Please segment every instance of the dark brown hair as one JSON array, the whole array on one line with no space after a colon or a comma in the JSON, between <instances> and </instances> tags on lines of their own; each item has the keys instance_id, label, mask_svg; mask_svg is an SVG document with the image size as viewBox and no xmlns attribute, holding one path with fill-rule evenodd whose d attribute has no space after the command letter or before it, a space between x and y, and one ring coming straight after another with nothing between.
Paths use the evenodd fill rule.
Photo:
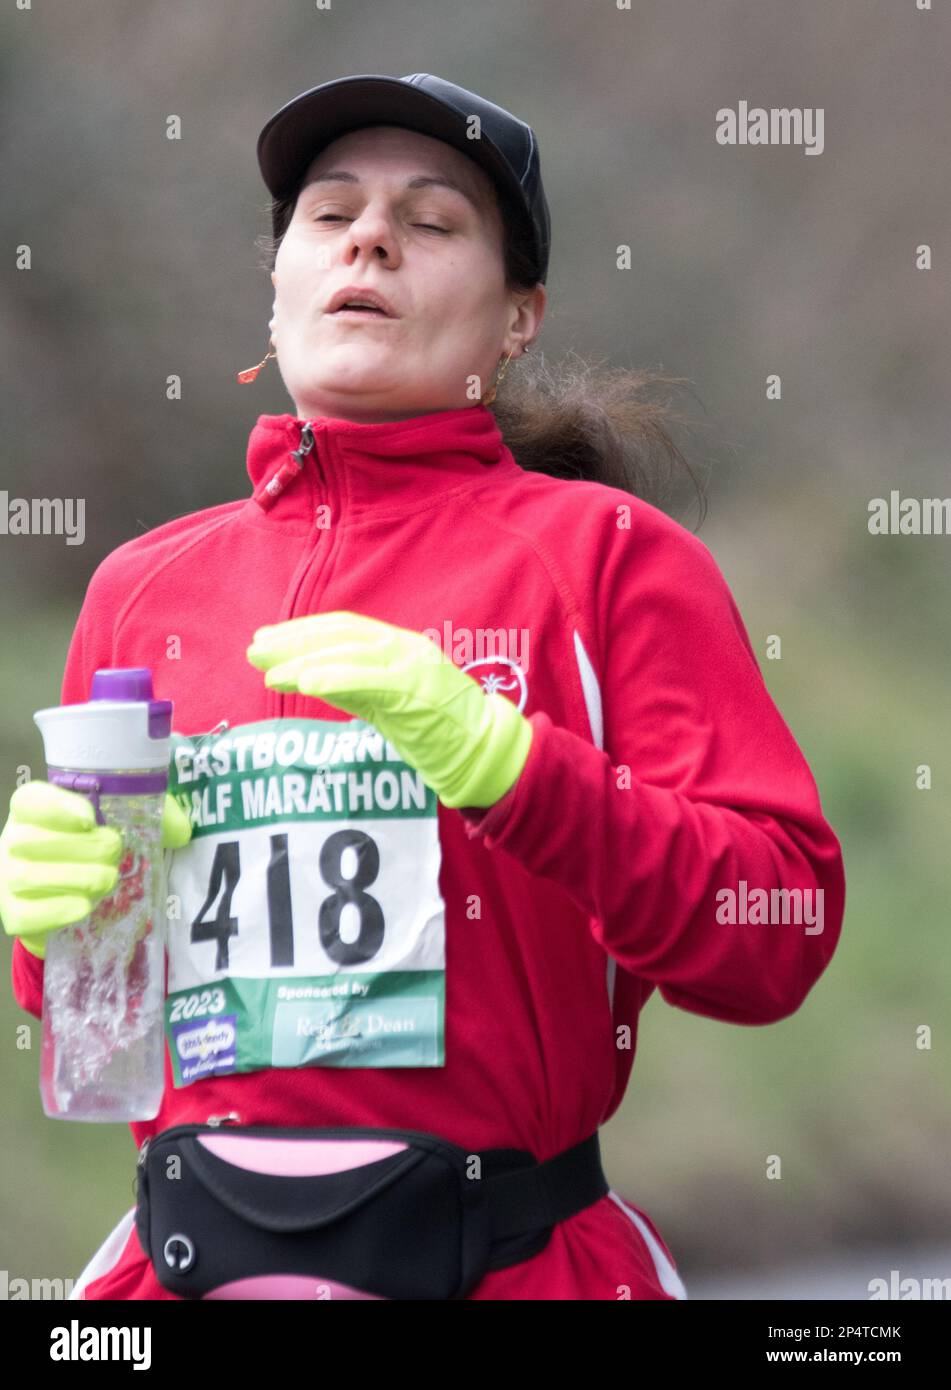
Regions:
<instances>
[{"instance_id":1,"label":"dark brown hair","mask_svg":"<svg viewBox=\"0 0 951 1390\"><path fill-rule=\"evenodd\" d=\"M685 385L687 379L650 371L607 366L572 353L553 369L533 352L512 360L491 407L507 446L522 468L566 479L584 479L626 491L660 508L671 501L676 465L686 471L692 481L699 505L698 530L706 513L704 489L671 436L671 425L687 426L685 418L670 410L670 399L652 399L657 391ZM523 217L503 192L493 184L506 233L504 247L506 283L511 292L529 292L535 285L530 241ZM268 203L266 212L275 232L257 237L255 244L263 254L262 267L271 271L296 205L296 195Z\"/></svg>"}]
</instances>

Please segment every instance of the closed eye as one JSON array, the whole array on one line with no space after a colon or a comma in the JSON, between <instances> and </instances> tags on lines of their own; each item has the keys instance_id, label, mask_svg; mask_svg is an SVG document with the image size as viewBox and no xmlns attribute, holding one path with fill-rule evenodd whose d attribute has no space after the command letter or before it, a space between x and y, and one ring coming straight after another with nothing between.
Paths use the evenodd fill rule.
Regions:
<instances>
[{"instance_id":1,"label":"closed eye","mask_svg":"<svg viewBox=\"0 0 951 1390\"><path fill-rule=\"evenodd\" d=\"M440 227L433 224L412 224L423 229L432 230L446 236L450 234L450 229ZM330 220L334 221L347 220L344 215L338 214L324 214L319 216L316 220L323 221Z\"/></svg>"}]
</instances>

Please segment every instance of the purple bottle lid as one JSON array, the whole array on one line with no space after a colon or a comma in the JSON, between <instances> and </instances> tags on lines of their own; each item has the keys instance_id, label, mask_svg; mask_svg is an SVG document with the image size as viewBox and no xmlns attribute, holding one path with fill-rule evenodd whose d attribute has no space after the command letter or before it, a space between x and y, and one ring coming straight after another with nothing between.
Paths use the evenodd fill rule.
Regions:
<instances>
[{"instance_id":1,"label":"purple bottle lid","mask_svg":"<svg viewBox=\"0 0 951 1390\"><path fill-rule=\"evenodd\" d=\"M172 701L155 699L152 673L150 668L135 668L100 668L95 671L91 684L90 701L104 700L113 701L147 702L149 707L148 730L149 738L167 738L171 732Z\"/></svg>"}]
</instances>

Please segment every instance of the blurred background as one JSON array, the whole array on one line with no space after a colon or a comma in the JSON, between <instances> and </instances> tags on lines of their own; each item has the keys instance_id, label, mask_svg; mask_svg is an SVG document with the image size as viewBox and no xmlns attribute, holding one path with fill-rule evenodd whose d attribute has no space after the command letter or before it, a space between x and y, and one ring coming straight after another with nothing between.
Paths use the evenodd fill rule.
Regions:
<instances>
[{"instance_id":1,"label":"blurred background","mask_svg":"<svg viewBox=\"0 0 951 1390\"><path fill-rule=\"evenodd\" d=\"M272 294L253 239L269 229L254 142L270 112L310 86L348 73L433 71L506 106L535 127L554 227L548 310L538 347L552 364L569 352L688 377L691 389L673 402L698 428L679 444L706 482L708 513L699 531L733 589L772 696L807 757L846 857L847 913L838 953L797 1015L769 1028L730 1026L671 1009L655 994L641 1018L637 1061L624 1103L602 1136L612 1186L651 1214L672 1250L691 1297L860 1297L873 1276L951 1277L948 833L951 536L870 536L870 498L949 494L949 311L949 13L874 0L637 0L633 5L360 0L323 9L300 0L50 0L0 16L3 429L1 486L13 497L86 497L85 544L67 545L63 536L0 536L2 615L0 778L5 803L23 763L45 775L33 710L57 702L67 646L92 569L118 544L175 516L248 494L244 446L257 414L294 411L273 363L251 389L234 376L264 355ZM43 1116L38 1093L38 1053L10 1045L23 1015L9 990L9 938L0 934L6 985L0 992L3 1183L0 1187L0 1262L12 1275L75 1278L131 1202L135 1147L126 1126L65 1125ZM718 145L717 110L750 106L824 109L824 148ZM670 514L696 530L688 488ZM768 1154L783 1156L783 1181L766 1179ZM767 635L782 635L782 660L766 660ZM782 400L767 400L766 377L782 376ZM932 767L932 790L916 790L918 765ZM168 375L181 376L182 400L166 400ZM16 270L16 247L31 247L32 269ZM181 117L182 140L166 139L168 116ZM919 246L932 247L932 269L915 268ZM632 269L617 269L618 246L632 247ZM934 1029L931 1050L915 1045L920 1025Z\"/></svg>"}]
</instances>

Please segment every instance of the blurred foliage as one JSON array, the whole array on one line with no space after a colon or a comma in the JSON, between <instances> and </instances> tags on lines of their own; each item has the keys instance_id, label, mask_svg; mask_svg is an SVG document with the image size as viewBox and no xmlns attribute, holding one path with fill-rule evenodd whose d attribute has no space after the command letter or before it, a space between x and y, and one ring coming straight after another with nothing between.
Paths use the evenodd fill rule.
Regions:
<instances>
[{"instance_id":1,"label":"blurred foliage","mask_svg":"<svg viewBox=\"0 0 951 1390\"><path fill-rule=\"evenodd\" d=\"M253 146L266 117L304 88L355 72L432 70L511 108L536 128L554 229L548 313L538 346L552 362L568 349L689 377L702 430L690 459L709 479L710 513L701 533L730 582L773 697L807 756L847 861L848 909L841 944L826 974L796 1017L764 1029L721 1025L651 1001L642 1017L638 1055L626 1100L603 1136L612 1185L652 1214L683 1267L771 1260L858 1239L909 1241L948 1227L949 1075L941 1032L949 978L946 713L951 644L946 537L869 537L867 501L894 488L918 498L947 492L948 256L918 272L915 248L944 234L951 168L945 156L948 16L875 1L861 7L707 0L596 7L545 2L444 7L435 0L316 7L293 0L51 0L0 15L0 147L8 196L0 204L0 239L7 248L0 315L4 353L2 486L13 496L86 497L86 539L0 537L4 645L0 777L12 788L16 767L42 755L31 712L56 700L71 629L91 570L117 544L176 515L248 494L243 451L257 414L293 410L273 363L252 388L236 385L235 372L262 357L272 296L253 239L268 226ZM0 1053L6 1178L0 1198L4 1264L17 1274L76 1275L132 1200L133 1144L125 1126L64 1126L43 1117L37 1090L38 1050ZM714 139L716 110L739 101L826 109L825 151L722 147ZM3 1036L24 1020L8 989L0 992ZM915 1028L935 1027L934 1051L916 1050ZM918 764L933 766L934 790L914 789ZM12 247L30 245L33 269L16 271ZM782 661L765 661L767 635L783 636ZM783 1182L766 1181L767 1155L783 1157ZM765 399L768 374L782 376L782 401ZM166 140L168 115L181 116L183 139ZM616 269L617 247L631 246L633 269ZM166 400L169 375L182 378L182 400Z\"/></svg>"}]
</instances>

